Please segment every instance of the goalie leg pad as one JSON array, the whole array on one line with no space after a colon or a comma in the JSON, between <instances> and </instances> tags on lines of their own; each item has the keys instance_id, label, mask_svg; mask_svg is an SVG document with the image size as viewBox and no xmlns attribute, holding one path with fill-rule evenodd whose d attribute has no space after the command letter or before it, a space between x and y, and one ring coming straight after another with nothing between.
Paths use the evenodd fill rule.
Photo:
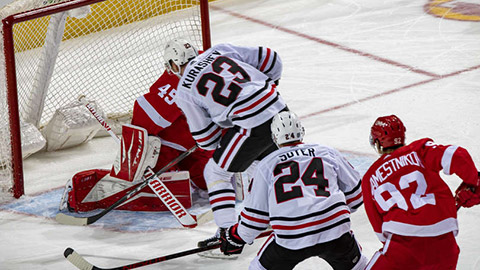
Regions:
<instances>
[{"instance_id":1,"label":"goalie leg pad","mask_svg":"<svg viewBox=\"0 0 480 270\"><path fill-rule=\"evenodd\" d=\"M114 162L111 172L111 176L117 178L130 182L137 183L141 181L141 178L147 167L155 167L160 152L161 144L160 138L153 136L148 136L147 130L141 127L127 124L122 126L122 132L121 147Z\"/></svg>"},{"instance_id":2,"label":"goalie leg pad","mask_svg":"<svg viewBox=\"0 0 480 270\"><path fill-rule=\"evenodd\" d=\"M109 174L109 170L100 170L89 170L80 172L74 175L70 181L71 185L68 192L68 203L67 203L69 211L79 212L83 212L90 211L95 209L102 208L98 201L86 203L82 202L85 198L103 177Z\"/></svg>"},{"instance_id":3,"label":"goalie leg pad","mask_svg":"<svg viewBox=\"0 0 480 270\"><path fill-rule=\"evenodd\" d=\"M160 175L159 178L165 185L175 198L182 204L184 208L189 209L192 205L192 197L191 192L190 179L188 171L181 171L177 172L167 172ZM137 211L169 211L167 207L155 194L149 186L146 186L140 193L133 197L133 201L136 204L129 205L125 205L125 210L129 210L141 208L143 210L134 210Z\"/></svg>"},{"instance_id":4,"label":"goalie leg pad","mask_svg":"<svg viewBox=\"0 0 480 270\"><path fill-rule=\"evenodd\" d=\"M82 212L91 211L97 209L105 209L114 203L132 189L136 186L130 182L111 177L108 170L97 169L85 171L76 174L68 183L65 191L67 200L66 204L63 198L60 208L62 210L66 208L70 211L75 212ZM159 178L164 182L166 186L185 208L190 208L192 204L189 175L185 170L180 172L170 172L161 174ZM156 211L160 212L169 210L148 186L134 196L115 209L134 211Z\"/></svg>"}]
</instances>

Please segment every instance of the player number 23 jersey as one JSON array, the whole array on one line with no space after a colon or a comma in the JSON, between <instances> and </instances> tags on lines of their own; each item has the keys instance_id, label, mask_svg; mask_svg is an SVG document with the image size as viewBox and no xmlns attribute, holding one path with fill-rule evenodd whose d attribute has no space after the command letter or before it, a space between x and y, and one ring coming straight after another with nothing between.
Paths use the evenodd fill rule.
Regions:
<instances>
[{"instance_id":1,"label":"player number 23 jersey","mask_svg":"<svg viewBox=\"0 0 480 270\"><path fill-rule=\"evenodd\" d=\"M261 47L255 48L235 46L228 44L219 44L201 54L187 65L178 86L178 92L175 100L187 117L192 133L204 130L213 122L224 129L235 125L245 128L251 128L265 122L287 105L279 95L273 82L281 78L282 64L278 55L270 49Z\"/></svg>"}]
</instances>

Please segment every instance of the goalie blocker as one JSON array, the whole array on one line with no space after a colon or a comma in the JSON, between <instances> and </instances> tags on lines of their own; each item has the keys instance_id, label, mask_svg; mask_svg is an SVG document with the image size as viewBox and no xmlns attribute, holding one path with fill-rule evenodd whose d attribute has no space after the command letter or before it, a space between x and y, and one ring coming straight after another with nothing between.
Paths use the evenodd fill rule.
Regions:
<instances>
[{"instance_id":1,"label":"goalie blocker","mask_svg":"<svg viewBox=\"0 0 480 270\"><path fill-rule=\"evenodd\" d=\"M83 212L107 208L135 187L137 183L141 181L143 174L148 167L155 167L161 147L160 138L153 136L148 136L147 131L141 127L130 125L123 125L122 132L121 148L111 170L97 169L83 171L76 174L67 183L60 205L60 210L67 209L72 212ZM190 208L192 204L189 171L165 172L158 177L185 208ZM169 211L168 209L148 186L116 209L135 211Z\"/></svg>"}]
</instances>

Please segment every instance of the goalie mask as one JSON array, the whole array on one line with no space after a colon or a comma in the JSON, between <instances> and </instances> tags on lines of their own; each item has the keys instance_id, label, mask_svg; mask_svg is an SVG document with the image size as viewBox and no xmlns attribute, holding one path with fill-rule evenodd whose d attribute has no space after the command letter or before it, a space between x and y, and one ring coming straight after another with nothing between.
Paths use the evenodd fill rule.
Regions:
<instances>
[{"instance_id":1,"label":"goalie mask","mask_svg":"<svg viewBox=\"0 0 480 270\"><path fill-rule=\"evenodd\" d=\"M301 123L296 114L292 112L286 111L278 114L274 116L271 124L272 138L275 143L279 146L286 144L297 142L302 142L305 134L304 128Z\"/></svg>"},{"instance_id":2,"label":"goalie mask","mask_svg":"<svg viewBox=\"0 0 480 270\"><path fill-rule=\"evenodd\" d=\"M378 117L371 128L370 138L370 144L381 154L383 154L383 150L389 148L400 146L403 146L405 143L405 133L406 129L403 123L398 117L394 115Z\"/></svg>"},{"instance_id":3,"label":"goalie mask","mask_svg":"<svg viewBox=\"0 0 480 270\"><path fill-rule=\"evenodd\" d=\"M182 65L186 64L191 60L195 58L198 54L196 48L187 41L182 39L173 39L167 43L164 50L164 54L165 66L168 72L174 74L179 77L181 77L180 70ZM173 70L172 63L174 63L177 67L177 71Z\"/></svg>"}]
</instances>

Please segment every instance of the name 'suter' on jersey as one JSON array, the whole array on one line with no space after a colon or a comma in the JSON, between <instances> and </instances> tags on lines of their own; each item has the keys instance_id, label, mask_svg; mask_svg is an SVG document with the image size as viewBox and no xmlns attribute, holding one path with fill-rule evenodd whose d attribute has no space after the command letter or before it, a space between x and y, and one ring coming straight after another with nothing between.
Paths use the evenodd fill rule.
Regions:
<instances>
[{"instance_id":1,"label":"name 'suter' on jersey","mask_svg":"<svg viewBox=\"0 0 480 270\"><path fill-rule=\"evenodd\" d=\"M250 193L245 201L238 228L238 233L245 242L252 243L256 236L270 224L275 234L277 244L289 249L297 250L336 239L350 231L350 214L362 205L361 183L359 174L338 151L330 147L316 144L299 144L292 146L285 146L267 156L259 163L250 188Z\"/></svg>"},{"instance_id":2,"label":"name 'suter' on jersey","mask_svg":"<svg viewBox=\"0 0 480 270\"><path fill-rule=\"evenodd\" d=\"M187 65L178 86L176 101L178 105L187 116L192 134L201 148L214 150L221 136L221 128L229 128L235 126L239 126L243 128L251 128L269 120L279 111L285 108L286 104L275 89L275 81L279 81L282 70L282 64L280 59L274 51L260 47L253 48L247 47L240 47L228 44L220 44L214 46L198 56Z\"/></svg>"}]
</instances>

